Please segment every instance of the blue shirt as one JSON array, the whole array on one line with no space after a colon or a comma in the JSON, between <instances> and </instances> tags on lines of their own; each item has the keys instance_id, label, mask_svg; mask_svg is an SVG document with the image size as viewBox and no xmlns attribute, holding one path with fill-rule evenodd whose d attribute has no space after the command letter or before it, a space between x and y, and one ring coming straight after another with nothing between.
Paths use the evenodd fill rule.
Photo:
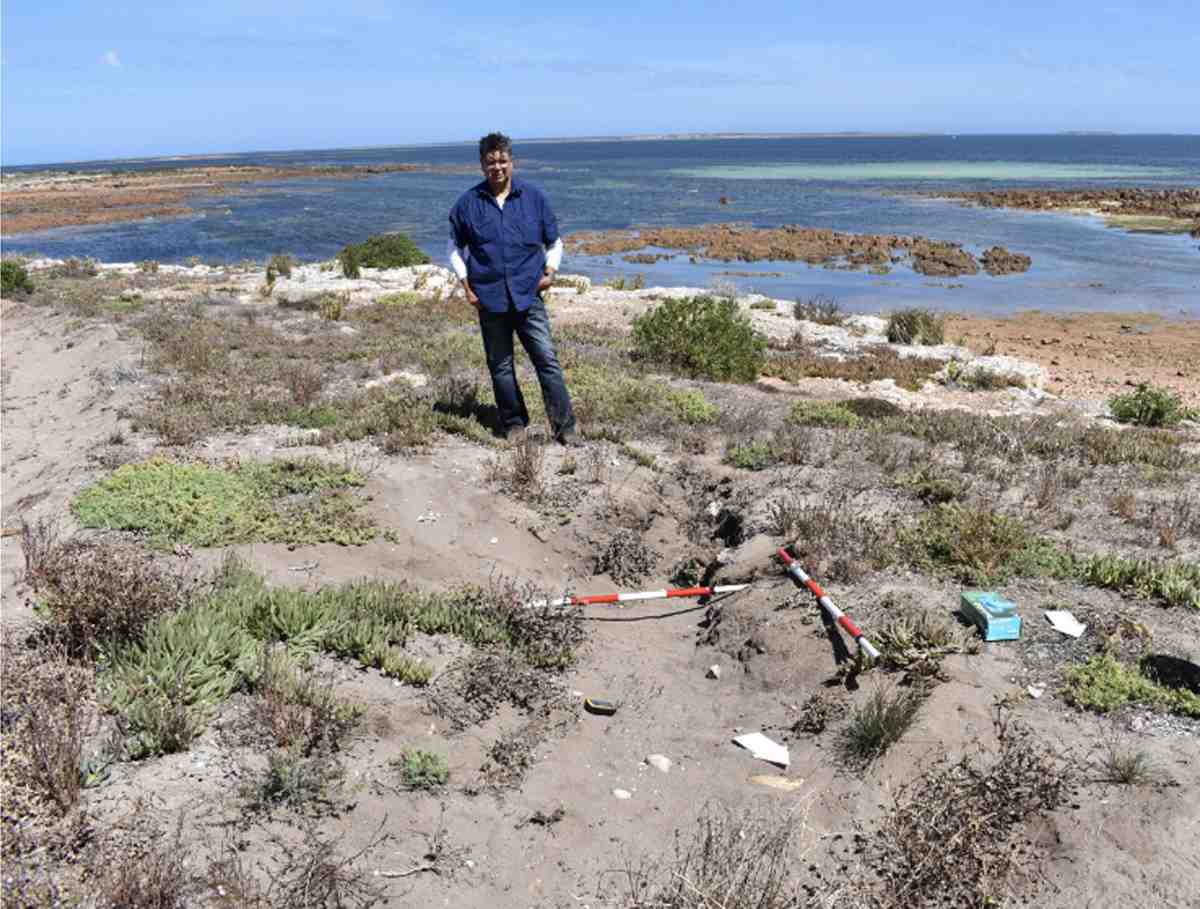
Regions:
<instances>
[{"instance_id":1,"label":"blue shirt","mask_svg":"<svg viewBox=\"0 0 1200 909\"><path fill-rule=\"evenodd\" d=\"M509 193L502 209L497 203L484 180L461 195L449 214L451 237L457 247L468 249L468 279L482 306L491 312L504 313L511 303L519 312L527 309L537 300L537 286L542 276L545 263L545 247L553 245L559 238L557 220L543 191L534 184L514 176Z\"/></svg>"}]
</instances>

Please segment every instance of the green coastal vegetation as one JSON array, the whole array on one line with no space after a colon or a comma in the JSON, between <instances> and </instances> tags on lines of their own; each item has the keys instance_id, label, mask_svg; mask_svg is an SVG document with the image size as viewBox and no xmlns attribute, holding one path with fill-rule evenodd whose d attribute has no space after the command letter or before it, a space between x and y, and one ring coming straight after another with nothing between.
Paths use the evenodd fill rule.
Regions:
<instances>
[{"instance_id":1,"label":"green coastal vegetation","mask_svg":"<svg viewBox=\"0 0 1200 909\"><path fill-rule=\"evenodd\" d=\"M265 292L216 274L174 300L181 282L155 267L111 277L84 262L31 274L18 261L4 261L4 288L68 343L101 326L137 352L136 364L99 368L90 381L113 400L113 430L90 451L87 480L72 487L63 522L26 517L18 529L32 622L4 637L6 717L0 763L13 796L4 815L5 898L51 906L56 892L102 896L105 905L190 905L132 900L129 879L162 893L250 893L253 907L368 905L380 882L343 852L334 832L360 826L366 801L403 806L405 822L440 803L462 813L490 810L478 796L513 791L583 720L576 675L594 659L595 624L582 610L541 605L549 593L498 571L485 583L429 582L396 546L426 504L397 499L451 452L533 556L577 562L605 585L752 581L747 597L716 602L693 618L705 661L761 672L780 641L825 641L794 588L760 583L777 565L750 565L746 552L787 546L839 602L850 603L884 656L830 661L828 679L771 716L799 754L828 756L863 786L931 710L941 685L1002 650L1018 687L996 692L994 749L913 769L903 791L868 822L879 869L862 903L900 909L917 876L952 905L985 905L1024 869L1019 849L1005 849L1002 873L910 854L919 842L1018 843L1035 819L1071 805L1071 786L1099 786L1094 768L1032 736L1021 710L1143 718L1184 730L1200 716L1198 694L1165 669L1200 611L1200 464L1192 410L1171 390L1145 385L1110 399L1106 419L1043 410L1011 415L919 405L880 388L942 392L944 318L923 307L889 313L885 343L831 355L800 328L854 324L834 299L812 298L775 310L794 334L767 338L753 320L777 317L724 293L631 298L627 322L565 316L551 295L557 348L580 422L582 449L502 440L474 313L423 278L378 291L303 290L304 265L282 251L265 261ZM753 871L752 896L824 884L793 869L794 824L707 807L677 839L677 855L628 875L650 905L688 906L679 879L716 889ZM149 780L172 756L201 752L234 763L213 820L236 832L227 843L189 843L164 835L132 852L90 812L116 771ZM1018 598L1027 624L1022 640L988 645L940 605L969 586ZM346 246L325 271L407 267L428 262L406 236L393 234ZM439 825L395 874L448 880L466 848ZM1145 754L1111 747L1103 784L1151 785ZM1050 638L1037 613L1069 604L1091 629L1081 640ZM332 581L317 566L349 555L401 575ZM633 671L617 716L632 731L653 700ZM546 803L513 826L551 827L583 809ZM250 849L279 858L280 875L237 874ZM328 885L320 902L262 880L311 881L319 870ZM1005 383L959 374L957 388L986 392ZM535 431L547 422L539 395L526 398ZM270 454L257 458L239 443L252 436ZM433 558L451 559L422 523ZM1023 694L1035 678L1054 698ZM517 368L528 388L536 381L523 358ZM117 855L138 873L115 876Z\"/></svg>"}]
</instances>

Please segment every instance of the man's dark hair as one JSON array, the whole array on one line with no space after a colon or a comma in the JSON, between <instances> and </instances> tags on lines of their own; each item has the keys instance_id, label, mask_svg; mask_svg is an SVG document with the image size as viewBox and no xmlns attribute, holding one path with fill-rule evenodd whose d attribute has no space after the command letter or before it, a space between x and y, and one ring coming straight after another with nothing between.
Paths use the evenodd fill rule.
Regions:
<instances>
[{"instance_id":1,"label":"man's dark hair","mask_svg":"<svg viewBox=\"0 0 1200 909\"><path fill-rule=\"evenodd\" d=\"M479 150L480 158L482 159L492 152L502 152L512 157L512 142L510 138L504 134L499 132L495 132L487 135L480 139L479 144Z\"/></svg>"}]
</instances>

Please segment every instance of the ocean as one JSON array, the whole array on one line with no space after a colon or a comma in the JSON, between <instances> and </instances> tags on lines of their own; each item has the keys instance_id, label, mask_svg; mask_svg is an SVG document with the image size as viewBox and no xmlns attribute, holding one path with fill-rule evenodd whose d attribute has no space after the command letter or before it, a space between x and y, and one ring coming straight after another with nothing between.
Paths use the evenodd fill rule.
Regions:
<instances>
[{"instance_id":1,"label":"ocean","mask_svg":"<svg viewBox=\"0 0 1200 909\"><path fill-rule=\"evenodd\" d=\"M797 263L692 263L686 254L649 265L630 264L618 256L568 256L562 269L601 280L641 275L646 286L728 286L785 299L825 294L852 311L877 311L911 305L971 312L1118 310L1200 318L1200 241L1185 235L1140 234L1109 228L1097 217L977 208L927 196L929 192L1019 187L1070 188L1113 186L1200 187L1200 136L1009 136L817 137L516 142L517 172L543 185L553 202L563 233L644 225L684 226L733 221L766 228L789 224L859 233L897 233L957 242L976 254L996 244L1033 257L1031 270L1020 275L928 278L899 265L887 276ZM206 262L262 261L284 251L304 261L330 258L345 244L385 231L405 231L438 262L443 259L447 211L459 193L480 179L474 146L458 145L279 152L61 165L63 171L165 168L223 164L291 165L420 162L441 166L439 172L390 173L354 180L310 179L237 186L229 195L197 197L194 214L182 218L64 228L5 238L4 251L118 261L182 262L196 255Z\"/></svg>"}]
</instances>

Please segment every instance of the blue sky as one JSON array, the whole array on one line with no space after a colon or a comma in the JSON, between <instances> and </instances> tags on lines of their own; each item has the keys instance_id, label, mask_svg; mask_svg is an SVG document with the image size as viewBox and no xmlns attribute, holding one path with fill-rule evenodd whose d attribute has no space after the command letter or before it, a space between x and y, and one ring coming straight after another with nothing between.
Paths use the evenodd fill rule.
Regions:
<instances>
[{"instance_id":1,"label":"blue sky","mask_svg":"<svg viewBox=\"0 0 1200 909\"><path fill-rule=\"evenodd\" d=\"M1092 0L898 3L892 0L678 4L561 2L408 4L379 0L152 3L59 2L55 0L3 0L0 39L0 160L8 165L131 156L459 141L499 128L518 138L700 131L793 132L823 131L1046 132L1061 130L1200 132L1200 5L1194 0L1147 0L1108 5Z\"/></svg>"}]
</instances>

